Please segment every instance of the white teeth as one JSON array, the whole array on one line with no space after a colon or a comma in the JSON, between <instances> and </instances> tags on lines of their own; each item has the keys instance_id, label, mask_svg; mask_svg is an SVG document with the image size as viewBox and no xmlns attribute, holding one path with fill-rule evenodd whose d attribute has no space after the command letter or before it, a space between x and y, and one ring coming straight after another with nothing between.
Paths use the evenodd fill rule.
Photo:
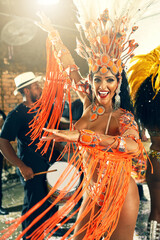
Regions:
<instances>
[{"instance_id":1,"label":"white teeth","mask_svg":"<svg viewBox=\"0 0 160 240\"><path fill-rule=\"evenodd\" d=\"M99 94L105 96L106 94L107 96L109 92L106 92L102 91L104 92L99 92Z\"/></svg>"}]
</instances>

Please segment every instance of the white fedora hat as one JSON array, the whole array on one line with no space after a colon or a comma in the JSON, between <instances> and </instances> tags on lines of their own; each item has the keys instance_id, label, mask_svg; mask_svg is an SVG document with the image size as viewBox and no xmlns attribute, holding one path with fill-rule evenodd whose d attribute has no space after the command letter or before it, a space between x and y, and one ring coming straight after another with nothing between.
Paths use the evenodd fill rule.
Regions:
<instances>
[{"instance_id":1,"label":"white fedora hat","mask_svg":"<svg viewBox=\"0 0 160 240\"><path fill-rule=\"evenodd\" d=\"M33 72L26 72L24 73L23 73L14 78L15 84L16 85L16 89L14 91L14 95L17 95L19 89L24 88L24 87L29 85L35 82L42 80L42 77L40 76L36 77Z\"/></svg>"}]
</instances>

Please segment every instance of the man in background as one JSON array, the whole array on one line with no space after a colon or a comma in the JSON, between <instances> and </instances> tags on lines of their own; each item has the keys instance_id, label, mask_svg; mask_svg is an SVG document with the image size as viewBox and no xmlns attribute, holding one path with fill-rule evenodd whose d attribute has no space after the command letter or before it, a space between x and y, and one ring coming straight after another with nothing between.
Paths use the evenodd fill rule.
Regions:
<instances>
[{"instance_id":1,"label":"man in background","mask_svg":"<svg viewBox=\"0 0 160 240\"><path fill-rule=\"evenodd\" d=\"M7 117L3 125L2 130L0 136L0 149L7 160L12 164L18 167L22 177L22 181L24 186L24 202L22 210L22 215L23 215L38 202L46 196L47 192L46 178L45 174L35 175L33 174L46 171L49 167L49 161L50 150L42 156L39 149L36 151L37 147L36 145L38 140L31 144L30 134L28 134L29 130L29 124L35 115L37 113L27 113L32 108L34 103L41 97L42 90L38 82L42 77L35 77L34 72L26 72L19 75L14 79L15 81L16 88L14 92L15 96L19 91L23 97L23 101L10 112ZM45 202L42 206L22 223L22 230L26 229L29 224L49 206L49 202ZM24 240L28 236L52 214L59 209L56 206L52 209L52 213L47 214L33 227L30 230L23 238ZM10 142L15 141L17 138L17 155L15 152Z\"/></svg>"}]
</instances>

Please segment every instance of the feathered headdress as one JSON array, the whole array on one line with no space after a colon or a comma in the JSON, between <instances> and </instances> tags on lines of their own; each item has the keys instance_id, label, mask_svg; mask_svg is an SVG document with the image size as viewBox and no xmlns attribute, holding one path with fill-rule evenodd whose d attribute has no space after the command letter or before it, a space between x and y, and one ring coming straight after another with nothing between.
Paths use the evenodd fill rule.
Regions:
<instances>
[{"instance_id":1,"label":"feathered headdress","mask_svg":"<svg viewBox=\"0 0 160 240\"><path fill-rule=\"evenodd\" d=\"M160 90L160 46L158 46L158 47L151 51L150 53L141 55L135 56L131 61L132 66L129 68L128 73L129 77L128 79L130 87L130 90L133 101L134 102L136 94L138 90L141 85L146 79L146 78L151 76L152 87L154 92L155 92L155 97ZM155 78L156 76L156 80Z\"/></svg>"},{"instance_id":2,"label":"feathered headdress","mask_svg":"<svg viewBox=\"0 0 160 240\"><path fill-rule=\"evenodd\" d=\"M92 71L94 73L98 71L100 66L101 66L100 72L105 74L109 69L115 76L117 73L121 73L126 61L133 56L133 52L138 45L134 39L130 39L132 33L139 28L135 24L139 20L147 14L150 15L147 11L153 4L157 2L156 0L113 0L74 0L74 4L75 4L78 10L78 18L80 23L77 27L81 35L81 42L77 39L77 47L76 51L80 56L88 61L89 71ZM85 37L89 44L85 43L83 34L84 32Z\"/></svg>"}]
</instances>

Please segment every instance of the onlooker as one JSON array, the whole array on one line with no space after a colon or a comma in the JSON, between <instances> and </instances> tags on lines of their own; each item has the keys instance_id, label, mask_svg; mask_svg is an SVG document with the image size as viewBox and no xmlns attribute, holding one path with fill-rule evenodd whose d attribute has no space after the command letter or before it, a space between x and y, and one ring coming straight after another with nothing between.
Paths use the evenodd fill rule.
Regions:
<instances>
[{"instance_id":1,"label":"onlooker","mask_svg":"<svg viewBox=\"0 0 160 240\"><path fill-rule=\"evenodd\" d=\"M46 196L47 192L47 188L45 180L45 174L37 175L33 175L36 173L46 171L49 167L48 158L49 160L50 150L42 156L39 150L35 151L37 147L36 146L36 141L31 144L30 134L28 134L29 130L29 124L35 115L35 113L28 113L29 109L34 105L32 104L40 98L42 90L38 83L41 77L35 77L34 72L26 72L19 75L15 78L16 89L13 94L21 93L23 97L23 102L17 106L8 115L3 125L2 130L0 136L0 148L3 154L8 161L19 168L21 174L24 180L24 202L22 211L22 215L23 215L38 202ZM42 212L49 206L49 202L46 202L22 224L22 230L26 229L33 220ZM52 214L56 211L58 207L54 207L52 212L45 215L41 221L40 221L33 227L30 230L27 234L23 239L24 239L32 233L34 229L40 225ZM17 138L17 156L10 142L15 140Z\"/></svg>"},{"instance_id":2,"label":"onlooker","mask_svg":"<svg viewBox=\"0 0 160 240\"><path fill-rule=\"evenodd\" d=\"M131 90L131 94L133 99L137 117L140 121L145 129L147 129L150 137L150 144L149 157L153 168L151 172L151 165L148 160L146 175L146 179L149 190L151 202L151 211L149 215L147 231L147 240L160 239L160 120L159 122L160 116L160 80L160 45L147 54L139 55L132 58L132 65L129 69L129 82Z\"/></svg>"},{"instance_id":3,"label":"onlooker","mask_svg":"<svg viewBox=\"0 0 160 240\"><path fill-rule=\"evenodd\" d=\"M8 211L2 207L2 195L3 197L2 192L2 177L3 161L3 156L0 151L0 215L7 215L8 213ZM1 110L0 111L0 130L6 117L5 113Z\"/></svg>"}]
</instances>

